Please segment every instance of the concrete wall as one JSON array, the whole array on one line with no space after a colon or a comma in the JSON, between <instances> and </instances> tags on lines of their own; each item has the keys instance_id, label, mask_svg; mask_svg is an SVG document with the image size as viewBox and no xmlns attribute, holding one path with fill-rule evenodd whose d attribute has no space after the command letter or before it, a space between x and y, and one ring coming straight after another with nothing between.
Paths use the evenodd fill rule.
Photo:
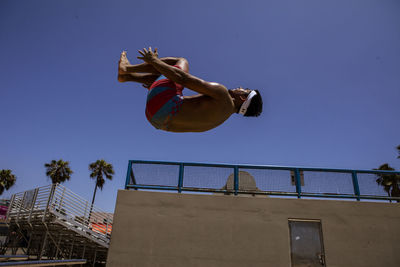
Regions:
<instances>
[{"instance_id":1,"label":"concrete wall","mask_svg":"<svg viewBox=\"0 0 400 267\"><path fill-rule=\"evenodd\" d=\"M373 266L400 267L400 204L356 202L321 200L262 198L253 198L236 196L202 195L131 191L120 190L118 194L113 229L108 257L107 266L252 266L291 266L288 218L309 219L321 219L327 266L332 267L360 266L364 267Z\"/></svg>"}]
</instances>

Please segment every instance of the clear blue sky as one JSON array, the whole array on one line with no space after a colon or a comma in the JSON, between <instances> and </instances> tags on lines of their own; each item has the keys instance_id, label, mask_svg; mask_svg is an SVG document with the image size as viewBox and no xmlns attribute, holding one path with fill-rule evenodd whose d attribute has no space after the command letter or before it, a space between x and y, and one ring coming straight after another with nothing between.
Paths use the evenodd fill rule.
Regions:
<instances>
[{"instance_id":1,"label":"clear blue sky","mask_svg":"<svg viewBox=\"0 0 400 267\"><path fill-rule=\"evenodd\" d=\"M89 179L88 164L102 158L114 165L115 175L96 196L96 206L113 212L117 190L124 187L128 159L259 164L341 168L372 169L386 162L399 169L400 165L395 148L400 142L400 2L396 0L330 0L190 1L186 0L154 1L31 1L2 0L0 7L0 169L12 169L18 179L16 185L1 197L8 197L13 193L49 184L43 164L55 159L69 160L74 173L66 186L87 199L91 199L95 181ZM137 84L117 83L117 63L121 50L127 50L130 61L137 62L137 50L148 46L158 47L160 56L182 56L189 60L191 73L209 81L219 82L230 88L239 86L261 89L265 104L263 116L250 119L235 115L220 127L205 133L169 133L153 129L144 116L146 90Z\"/></svg>"}]
</instances>

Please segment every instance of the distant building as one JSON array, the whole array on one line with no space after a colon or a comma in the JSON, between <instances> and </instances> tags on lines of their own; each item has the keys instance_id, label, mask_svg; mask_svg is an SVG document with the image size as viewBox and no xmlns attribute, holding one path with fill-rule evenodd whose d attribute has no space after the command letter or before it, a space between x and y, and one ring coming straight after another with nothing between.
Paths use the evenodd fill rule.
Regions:
<instances>
[{"instance_id":1,"label":"distant building","mask_svg":"<svg viewBox=\"0 0 400 267\"><path fill-rule=\"evenodd\" d=\"M249 173L245 171L239 171L238 176L238 189L239 191L248 192L261 192L261 190L257 187L256 182L253 176ZM228 178L226 183L221 189L229 191L233 193L234 191L234 173L232 173ZM264 195L258 195L254 193L253 193L248 194L254 197L267 197ZM231 193L226 193L224 194L228 195Z\"/></svg>"},{"instance_id":2,"label":"distant building","mask_svg":"<svg viewBox=\"0 0 400 267\"><path fill-rule=\"evenodd\" d=\"M9 200L0 200L0 246L3 246L4 242L5 243L8 232L8 227L6 223L6 216L9 204Z\"/></svg>"},{"instance_id":3,"label":"distant building","mask_svg":"<svg viewBox=\"0 0 400 267\"><path fill-rule=\"evenodd\" d=\"M7 212L9 204L9 200L0 199L0 222L5 222Z\"/></svg>"},{"instance_id":4,"label":"distant building","mask_svg":"<svg viewBox=\"0 0 400 267\"><path fill-rule=\"evenodd\" d=\"M93 212L90 217L90 224L93 231L98 232L103 234L107 233L107 234L111 235L112 230L113 214L113 213Z\"/></svg>"}]
</instances>

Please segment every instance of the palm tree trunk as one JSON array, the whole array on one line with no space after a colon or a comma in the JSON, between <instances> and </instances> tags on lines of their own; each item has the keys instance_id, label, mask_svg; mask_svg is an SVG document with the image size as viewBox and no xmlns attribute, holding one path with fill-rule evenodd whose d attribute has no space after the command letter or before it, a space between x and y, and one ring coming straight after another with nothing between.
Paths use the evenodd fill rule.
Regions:
<instances>
[{"instance_id":1,"label":"palm tree trunk","mask_svg":"<svg viewBox=\"0 0 400 267\"><path fill-rule=\"evenodd\" d=\"M97 189L97 184L96 182L93 196L92 203L90 209L88 220L88 224L90 223L91 215L92 212L95 199L95 197Z\"/></svg>"},{"instance_id":2,"label":"palm tree trunk","mask_svg":"<svg viewBox=\"0 0 400 267\"><path fill-rule=\"evenodd\" d=\"M95 199L95 197L97 189L97 184L95 184L95 187L93 197L91 206L93 207Z\"/></svg>"}]
</instances>

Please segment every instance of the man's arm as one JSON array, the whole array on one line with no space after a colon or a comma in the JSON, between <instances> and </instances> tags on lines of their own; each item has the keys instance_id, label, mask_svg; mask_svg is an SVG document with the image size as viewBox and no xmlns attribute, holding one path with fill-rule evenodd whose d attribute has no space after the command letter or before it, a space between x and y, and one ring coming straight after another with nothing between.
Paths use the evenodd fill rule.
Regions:
<instances>
[{"instance_id":1,"label":"man's arm","mask_svg":"<svg viewBox=\"0 0 400 267\"><path fill-rule=\"evenodd\" d=\"M144 49L138 52L144 57L137 57L150 64L158 71L169 79L185 87L195 91L201 94L207 95L216 98L220 98L225 96L229 93L225 86L217 83L209 82L205 81L186 72L165 63L158 58L157 49L152 53L151 48L148 50Z\"/></svg>"}]
</instances>

